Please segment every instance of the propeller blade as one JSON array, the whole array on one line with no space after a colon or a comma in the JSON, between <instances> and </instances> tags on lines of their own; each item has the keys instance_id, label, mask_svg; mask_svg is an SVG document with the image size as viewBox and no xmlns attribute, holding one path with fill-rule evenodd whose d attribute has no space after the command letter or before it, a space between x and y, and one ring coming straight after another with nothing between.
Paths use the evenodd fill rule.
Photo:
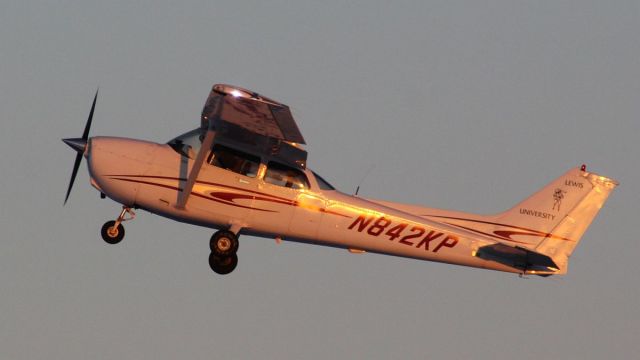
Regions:
<instances>
[{"instance_id":1,"label":"propeller blade","mask_svg":"<svg viewBox=\"0 0 640 360\"><path fill-rule=\"evenodd\" d=\"M73 138L63 139L63 141L77 152L67 192L64 201L64 205L66 205L68 199L71 191L83 156L84 150L86 147L93 117L98 94L99 88L96 91L91 108L90 113L84 128L83 134L81 138Z\"/></svg>"},{"instance_id":2,"label":"propeller blade","mask_svg":"<svg viewBox=\"0 0 640 360\"><path fill-rule=\"evenodd\" d=\"M74 183L77 173L79 167L83 156L83 152L78 152L76 156L72 173L70 181L67 192L65 198L64 205L66 205L68 199Z\"/></svg>"},{"instance_id":3,"label":"propeller blade","mask_svg":"<svg viewBox=\"0 0 640 360\"><path fill-rule=\"evenodd\" d=\"M89 116L82 136L82 139L87 140L92 121L93 116L97 98L99 89L99 87L96 91Z\"/></svg>"}]
</instances>

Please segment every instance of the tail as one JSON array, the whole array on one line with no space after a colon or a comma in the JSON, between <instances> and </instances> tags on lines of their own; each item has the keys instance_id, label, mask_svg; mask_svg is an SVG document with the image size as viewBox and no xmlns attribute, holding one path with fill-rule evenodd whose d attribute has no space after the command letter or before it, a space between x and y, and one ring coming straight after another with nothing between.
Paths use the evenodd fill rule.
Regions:
<instances>
[{"instance_id":1,"label":"tail","mask_svg":"<svg viewBox=\"0 0 640 360\"><path fill-rule=\"evenodd\" d=\"M552 259L559 270L554 274L563 274L567 272L569 258L588 227L607 199L612 190L618 185L616 181L596 174L587 172L584 165L580 168L572 169L533 195L506 212L499 214L495 217L495 222L502 230L494 228L494 234L504 237L509 240L521 240L520 246L533 252L545 255Z\"/></svg>"}]
</instances>

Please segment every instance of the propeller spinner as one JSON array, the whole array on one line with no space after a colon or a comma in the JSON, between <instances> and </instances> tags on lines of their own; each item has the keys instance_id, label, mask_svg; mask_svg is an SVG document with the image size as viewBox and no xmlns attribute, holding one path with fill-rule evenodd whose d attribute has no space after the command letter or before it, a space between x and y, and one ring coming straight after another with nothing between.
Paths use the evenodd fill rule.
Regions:
<instances>
[{"instance_id":1,"label":"propeller spinner","mask_svg":"<svg viewBox=\"0 0 640 360\"><path fill-rule=\"evenodd\" d=\"M68 189L66 194L64 204L66 204L73 186L84 152L86 148L90 129L94 112L95 107L98 94L98 90L97 90L93 101L89 116L86 123L84 131L81 138L70 138L62 139L62 141L76 151L77 153L74 164Z\"/></svg>"}]
</instances>

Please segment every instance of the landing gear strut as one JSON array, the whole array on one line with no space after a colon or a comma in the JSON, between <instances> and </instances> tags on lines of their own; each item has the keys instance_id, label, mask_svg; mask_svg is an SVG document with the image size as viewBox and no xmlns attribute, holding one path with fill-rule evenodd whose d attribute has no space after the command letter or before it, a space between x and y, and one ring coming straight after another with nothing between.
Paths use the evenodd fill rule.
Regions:
<instances>
[{"instance_id":1,"label":"landing gear strut","mask_svg":"<svg viewBox=\"0 0 640 360\"><path fill-rule=\"evenodd\" d=\"M237 235L230 231L224 230L220 230L213 234L210 240L210 247L211 253L209 257L209 264L212 270L218 274L224 275L232 272L236 267L238 262L238 258L236 254L239 246L239 243Z\"/></svg>"},{"instance_id":2,"label":"landing gear strut","mask_svg":"<svg viewBox=\"0 0 640 360\"><path fill-rule=\"evenodd\" d=\"M122 222L135 219L135 215L134 211L128 207L124 206L118 217L115 221L113 220L107 221L102 227L101 231L101 235L104 241L110 244L117 244L123 239L125 235L125 231ZM128 213L130 217L125 218Z\"/></svg>"}]
</instances>

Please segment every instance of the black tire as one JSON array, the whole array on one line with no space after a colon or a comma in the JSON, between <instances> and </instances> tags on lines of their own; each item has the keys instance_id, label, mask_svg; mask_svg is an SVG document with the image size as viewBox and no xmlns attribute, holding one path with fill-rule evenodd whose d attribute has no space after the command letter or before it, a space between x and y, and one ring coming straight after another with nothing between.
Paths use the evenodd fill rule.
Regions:
<instances>
[{"instance_id":1,"label":"black tire","mask_svg":"<svg viewBox=\"0 0 640 360\"><path fill-rule=\"evenodd\" d=\"M212 252L209 257L209 264L212 270L216 273L221 275L225 275L231 273L236 267L238 263L238 258L236 254L231 255L226 257L218 257Z\"/></svg>"},{"instance_id":2,"label":"black tire","mask_svg":"<svg viewBox=\"0 0 640 360\"><path fill-rule=\"evenodd\" d=\"M113 231L110 233L109 229L115 225L115 221L111 220L106 222L102 227L101 231L101 235L104 241L110 244L116 244L120 242L124 238L125 234L125 230L122 224L119 224L114 235Z\"/></svg>"},{"instance_id":3,"label":"black tire","mask_svg":"<svg viewBox=\"0 0 640 360\"><path fill-rule=\"evenodd\" d=\"M238 251L239 245L238 237L230 231L220 230L213 234L210 240L210 249L212 253L221 258L227 257L233 255Z\"/></svg>"}]
</instances>

